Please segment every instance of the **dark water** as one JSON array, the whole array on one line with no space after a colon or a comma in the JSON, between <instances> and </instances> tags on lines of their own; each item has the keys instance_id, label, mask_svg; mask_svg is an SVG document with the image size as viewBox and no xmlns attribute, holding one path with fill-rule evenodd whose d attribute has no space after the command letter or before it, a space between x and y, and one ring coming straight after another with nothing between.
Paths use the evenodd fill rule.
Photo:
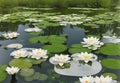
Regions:
<instances>
[{"instance_id":1,"label":"dark water","mask_svg":"<svg viewBox=\"0 0 120 83\"><path fill-rule=\"evenodd\" d=\"M40 35L54 35L67 34L68 36L68 38L66 44L68 48L73 44L79 44L86 35L97 35L102 36L102 33L104 33L108 32L114 34L112 33L116 33L116 35L120 35L119 31L114 28L112 28L116 26L116 24L111 24L113 25L108 25L100 26L98 26L103 28L101 29L102 28L93 29L88 27L78 26L73 26L67 25L66 27L56 28L49 27L43 30L43 33ZM8 63L12 58L13 57L10 57L10 53L15 49L4 49L3 46L5 46L11 43L21 43L26 48L40 48L44 45L42 44L32 44L28 42L28 39L32 37L34 37L34 35L30 35L23 30L29 27L27 24L11 24L7 23L9 24L0 24L0 34L2 34L4 32L12 31L16 31L21 34L18 38L11 40L0 40L0 44L2 45L0 48L0 64L8 64ZM33 66L34 69L38 72L48 75L48 80L44 81L37 81L37 80L30 82L25 81L22 76L17 75L16 77L12 76L8 76L6 80L3 82L1 83L74 83L79 80L78 77L67 76L59 75L54 72L54 67L47 61L45 62L41 63L43 64ZM120 80L120 71L118 70L113 70L105 68L103 68L101 72L96 75L101 75L101 73L111 72L115 73L118 77L117 81L118 80ZM101 56L101 54L100 53L99 59L107 58L112 57L110 58L115 58L120 59L120 57L105 56ZM93 13L89 14L92 15L92 14ZM89 32L86 32L87 31ZM67 51L66 52L67 54Z\"/></svg>"}]
</instances>

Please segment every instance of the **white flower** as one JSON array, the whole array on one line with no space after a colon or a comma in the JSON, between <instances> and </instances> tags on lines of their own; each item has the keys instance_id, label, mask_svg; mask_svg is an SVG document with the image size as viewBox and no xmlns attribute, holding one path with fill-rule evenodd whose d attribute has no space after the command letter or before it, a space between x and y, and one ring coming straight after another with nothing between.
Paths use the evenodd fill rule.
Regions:
<instances>
[{"instance_id":1,"label":"white flower","mask_svg":"<svg viewBox=\"0 0 120 83\"><path fill-rule=\"evenodd\" d=\"M37 27L33 28L28 28L24 30L27 32L39 32L43 29L40 29Z\"/></svg>"},{"instance_id":2,"label":"white flower","mask_svg":"<svg viewBox=\"0 0 120 83\"><path fill-rule=\"evenodd\" d=\"M83 45L83 47L88 47L89 49L96 50L101 47L104 43L99 41L99 39L95 37L90 37L82 39L85 41L80 43L84 44Z\"/></svg>"},{"instance_id":3,"label":"white flower","mask_svg":"<svg viewBox=\"0 0 120 83\"><path fill-rule=\"evenodd\" d=\"M94 83L94 78L90 76L89 77L85 77L79 78L80 82L81 83Z\"/></svg>"},{"instance_id":4,"label":"white flower","mask_svg":"<svg viewBox=\"0 0 120 83\"><path fill-rule=\"evenodd\" d=\"M80 52L82 53L77 53L72 55L74 61L75 60L81 60L85 62L86 63L88 63L90 61L95 61L97 58L97 56L91 53L84 52L86 53Z\"/></svg>"},{"instance_id":5,"label":"white flower","mask_svg":"<svg viewBox=\"0 0 120 83\"><path fill-rule=\"evenodd\" d=\"M17 67L12 67L14 66L11 67L7 67L6 70L8 73L8 74L12 75L18 73L20 69Z\"/></svg>"},{"instance_id":6,"label":"white flower","mask_svg":"<svg viewBox=\"0 0 120 83\"><path fill-rule=\"evenodd\" d=\"M10 44L5 47L9 48L13 48L18 49L23 47L23 45L18 43L14 43L16 44Z\"/></svg>"},{"instance_id":7,"label":"white flower","mask_svg":"<svg viewBox=\"0 0 120 83\"><path fill-rule=\"evenodd\" d=\"M39 49L34 49L33 51L32 49L31 58L39 59L44 58L48 58L47 54L47 50Z\"/></svg>"},{"instance_id":8,"label":"white flower","mask_svg":"<svg viewBox=\"0 0 120 83\"><path fill-rule=\"evenodd\" d=\"M15 32L10 32L8 33L2 34L6 39L10 39L15 38L19 35L21 35L19 33Z\"/></svg>"},{"instance_id":9,"label":"white flower","mask_svg":"<svg viewBox=\"0 0 120 83\"><path fill-rule=\"evenodd\" d=\"M59 64L61 66L65 65L63 64L65 63L69 63L70 58L69 55L65 55L61 54L59 55L55 54L55 56L51 58L52 63L55 64Z\"/></svg>"},{"instance_id":10,"label":"white flower","mask_svg":"<svg viewBox=\"0 0 120 83\"><path fill-rule=\"evenodd\" d=\"M100 77L95 77L95 83L112 83L112 77L107 76L107 77L102 76Z\"/></svg>"},{"instance_id":11,"label":"white flower","mask_svg":"<svg viewBox=\"0 0 120 83\"><path fill-rule=\"evenodd\" d=\"M18 50L14 51L9 55L14 56L14 58L18 58L25 57L29 55L27 51L25 50Z\"/></svg>"}]
</instances>

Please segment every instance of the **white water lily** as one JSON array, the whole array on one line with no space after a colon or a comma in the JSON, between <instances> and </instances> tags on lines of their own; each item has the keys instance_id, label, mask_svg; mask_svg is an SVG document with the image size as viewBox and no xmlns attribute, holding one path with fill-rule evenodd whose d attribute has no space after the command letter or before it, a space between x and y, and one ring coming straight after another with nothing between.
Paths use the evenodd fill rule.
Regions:
<instances>
[{"instance_id":1,"label":"white water lily","mask_svg":"<svg viewBox=\"0 0 120 83\"><path fill-rule=\"evenodd\" d=\"M28 56L30 54L25 50L15 50L17 51L13 51L10 55L14 57L15 58L23 58Z\"/></svg>"},{"instance_id":2,"label":"white water lily","mask_svg":"<svg viewBox=\"0 0 120 83\"><path fill-rule=\"evenodd\" d=\"M34 49L33 51L32 49L31 58L39 59L44 58L46 58L44 59L48 58L47 54L47 50L39 49Z\"/></svg>"},{"instance_id":3,"label":"white water lily","mask_svg":"<svg viewBox=\"0 0 120 83\"><path fill-rule=\"evenodd\" d=\"M94 78L90 76L89 77L85 77L79 78L80 82L81 83L94 83Z\"/></svg>"},{"instance_id":4,"label":"white water lily","mask_svg":"<svg viewBox=\"0 0 120 83\"><path fill-rule=\"evenodd\" d=\"M51 62L54 64L60 64L58 65L62 66L66 63L67 63L71 62L69 61L70 59L69 55L67 55L59 54L61 55L55 54L55 56L51 58Z\"/></svg>"},{"instance_id":5,"label":"white water lily","mask_svg":"<svg viewBox=\"0 0 120 83\"><path fill-rule=\"evenodd\" d=\"M12 75L18 73L20 69L17 67L12 67L14 66L10 67L7 67L6 70L8 74Z\"/></svg>"},{"instance_id":6,"label":"white water lily","mask_svg":"<svg viewBox=\"0 0 120 83\"><path fill-rule=\"evenodd\" d=\"M18 49L23 47L23 45L18 43L13 43L15 44L10 44L5 47L9 48L13 48Z\"/></svg>"},{"instance_id":7,"label":"white water lily","mask_svg":"<svg viewBox=\"0 0 120 83\"><path fill-rule=\"evenodd\" d=\"M10 32L8 33L2 34L6 39L10 39L15 38L19 35L21 35L19 33L15 32Z\"/></svg>"},{"instance_id":8,"label":"white water lily","mask_svg":"<svg viewBox=\"0 0 120 83\"><path fill-rule=\"evenodd\" d=\"M27 32L41 32L42 29L40 29L37 27L33 28L28 28L24 30Z\"/></svg>"},{"instance_id":9,"label":"white water lily","mask_svg":"<svg viewBox=\"0 0 120 83\"><path fill-rule=\"evenodd\" d=\"M106 76L107 77L102 76L100 77L95 77L95 81L94 79L95 83L112 83L112 77Z\"/></svg>"},{"instance_id":10,"label":"white water lily","mask_svg":"<svg viewBox=\"0 0 120 83\"><path fill-rule=\"evenodd\" d=\"M90 37L82 39L85 41L80 43L84 44L83 45L83 47L88 47L88 49L96 50L102 46L103 44L104 46L104 43L99 41L99 39L95 37Z\"/></svg>"},{"instance_id":11,"label":"white water lily","mask_svg":"<svg viewBox=\"0 0 120 83\"><path fill-rule=\"evenodd\" d=\"M97 56L91 53L84 52L86 53L82 52L81 53L77 53L72 55L74 61L75 60L79 60L77 61L81 60L85 62L86 63L90 62L88 61L92 61L92 62L96 60L97 60Z\"/></svg>"}]
</instances>

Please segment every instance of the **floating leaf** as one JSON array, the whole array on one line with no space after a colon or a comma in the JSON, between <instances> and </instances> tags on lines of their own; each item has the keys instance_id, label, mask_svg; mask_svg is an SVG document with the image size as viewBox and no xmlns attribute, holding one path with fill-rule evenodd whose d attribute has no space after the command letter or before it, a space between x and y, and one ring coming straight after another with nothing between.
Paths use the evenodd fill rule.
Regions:
<instances>
[{"instance_id":1,"label":"floating leaf","mask_svg":"<svg viewBox=\"0 0 120 83\"><path fill-rule=\"evenodd\" d=\"M66 40L65 36L61 36L51 35L51 37L50 35L48 39L49 41L50 42L54 44L55 43L64 43Z\"/></svg>"},{"instance_id":2,"label":"floating leaf","mask_svg":"<svg viewBox=\"0 0 120 83\"><path fill-rule=\"evenodd\" d=\"M0 69L0 82L4 81L6 79L7 75L8 74L4 71Z\"/></svg>"},{"instance_id":3,"label":"floating leaf","mask_svg":"<svg viewBox=\"0 0 120 83\"><path fill-rule=\"evenodd\" d=\"M14 66L20 68L21 69L25 68L29 68L32 67L32 63L31 63L25 59L13 59L13 60L9 62L10 67L11 66Z\"/></svg>"},{"instance_id":4,"label":"floating leaf","mask_svg":"<svg viewBox=\"0 0 120 83\"><path fill-rule=\"evenodd\" d=\"M48 36L42 36L34 37L29 39L29 42L34 43L40 43L38 42L43 43L64 43L66 40L65 36L59 36L55 35L52 35Z\"/></svg>"},{"instance_id":5,"label":"floating leaf","mask_svg":"<svg viewBox=\"0 0 120 83\"><path fill-rule=\"evenodd\" d=\"M112 77L113 81L114 80L118 78L116 74L112 73L106 73L102 74L104 77L108 76Z\"/></svg>"},{"instance_id":6,"label":"floating leaf","mask_svg":"<svg viewBox=\"0 0 120 83\"><path fill-rule=\"evenodd\" d=\"M74 54L74 53L85 52L90 52L93 51L87 48L82 47L82 45L80 44L73 44L69 50L69 53Z\"/></svg>"},{"instance_id":7,"label":"floating leaf","mask_svg":"<svg viewBox=\"0 0 120 83\"><path fill-rule=\"evenodd\" d=\"M27 81L39 80L42 81L47 79L49 77L47 75L39 73L40 72L35 72L34 75L33 75L29 77L27 77L23 78Z\"/></svg>"},{"instance_id":8,"label":"floating leaf","mask_svg":"<svg viewBox=\"0 0 120 83\"><path fill-rule=\"evenodd\" d=\"M86 23L82 25L90 27L95 28L97 25L93 23Z\"/></svg>"},{"instance_id":9,"label":"floating leaf","mask_svg":"<svg viewBox=\"0 0 120 83\"><path fill-rule=\"evenodd\" d=\"M105 55L119 55L120 57L120 44L108 43L106 44L102 47L99 49L99 52Z\"/></svg>"},{"instance_id":10,"label":"floating leaf","mask_svg":"<svg viewBox=\"0 0 120 83\"><path fill-rule=\"evenodd\" d=\"M52 45L46 45L42 47L44 49L50 51L48 52L57 53L63 52L67 50L67 47L65 45L59 44L54 44Z\"/></svg>"},{"instance_id":11,"label":"floating leaf","mask_svg":"<svg viewBox=\"0 0 120 83\"><path fill-rule=\"evenodd\" d=\"M33 64L39 64L44 60L40 59L36 60L37 59L30 58L25 59Z\"/></svg>"},{"instance_id":12,"label":"floating leaf","mask_svg":"<svg viewBox=\"0 0 120 83\"><path fill-rule=\"evenodd\" d=\"M8 65L0 65L0 69L1 71L5 71L5 70L7 66Z\"/></svg>"},{"instance_id":13,"label":"floating leaf","mask_svg":"<svg viewBox=\"0 0 120 83\"><path fill-rule=\"evenodd\" d=\"M101 63L104 67L111 69L120 69L120 60L115 59L111 59L109 58L107 59L103 59Z\"/></svg>"},{"instance_id":14,"label":"floating leaf","mask_svg":"<svg viewBox=\"0 0 120 83\"><path fill-rule=\"evenodd\" d=\"M20 74L21 76L25 77L29 77L33 75L34 75L35 72L34 69L30 69L26 68L28 69L21 69Z\"/></svg>"}]
</instances>

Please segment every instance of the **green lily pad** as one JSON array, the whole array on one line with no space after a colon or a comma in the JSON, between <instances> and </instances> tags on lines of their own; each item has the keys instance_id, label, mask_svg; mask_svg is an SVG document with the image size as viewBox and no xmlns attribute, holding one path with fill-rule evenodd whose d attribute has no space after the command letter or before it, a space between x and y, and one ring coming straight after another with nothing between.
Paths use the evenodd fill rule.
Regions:
<instances>
[{"instance_id":1,"label":"green lily pad","mask_svg":"<svg viewBox=\"0 0 120 83\"><path fill-rule=\"evenodd\" d=\"M73 44L69 50L68 49L69 53L73 54L76 53L85 52L89 52L93 51L87 48L82 47L82 45L80 44Z\"/></svg>"},{"instance_id":2,"label":"green lily pad","mask_svg":"<svg viewBox=\"0 0 120 83\"><path fill-rule=\"evenodd\" d=\"M39 35L41 33L39 32L29 32L30 35Z\"/></svg>"},{"instance_id":3,"label":"green lily pad","mask_svg":"<svg viewBox=\"0 0 120 83\"><path fill-rule=\"evenodd\" d=\"M14 66L20 68L21 69L25 68L29 68L32 67L32 63L31 63L25 59L14 59L10 61L9 64L10 66Z\"/></svg>"},{"instance_id":4,"label":"green lily pad","mask_svg":"<svg viewBox=\"0 0 120 83\"><path fill-rule=\"evenodd\" d=\"M28 77L34 75L35 72L34 69L30 69L26 68L28 69L21 69L20 74L20 75L24 77Z\"/></svg>"},{"instance_id":5,"label":"green lily pad","mask_svg":"<svg viewBox=\"0 0 120 83\"><path fill-rule=\"evenodd\" d=\"M65 45L59 44L54 44L52 45L46 45L42 47L44 49L50 51L48 52L57 53L63 52L67 50L67 47Z\"/></svg>"},{"instance_id":6,"label":"green lily pad","mask_svg":"<svg viewBox=\"0 0 120 83\"><path fill-rule=\"evenodd\" d=\"M108 58L109 59L103 59L101 62L102 65L107 68L112 69L120 69L120 60Z\"/></svg>"},{"instance_id":7,"label":"green lily pad","mask_svg":"<svg viewBox=\"0 0 120 83\"><path fill-rule=\"evenodd\" d=\"M102 74L104 77L108 76L112 77L113 81L114 80L118 78L116 74L112 73L106 73Z\"/></svg>"},{"instance_id":8,"label":"green lily pad","mask_svg":"<svg viewBox=\"0 0 120 83\"><path fill-rule=\"evenodd\" d=\"M48 36L39 36L37 37L33 37L29 39L29 42L32 43L37 43L41 42L42 43L47 43L48 41Z\"/></svg>"},{"instance_id":9,"label":"green lily pad","mask_svg":"<svg viewBox=\"0 0 120 83\"><path fill-rule=\"evenodd\" d=\"M29 58L25 59L33 64L38 64L42 63L42 59L38 59L38 60L31 58Z\"/></svg>"},{"instance_id":10,"label":"green lily pad","mask_svg":"<svg viewBox=\"0 0 120 83\"><path fill-rule=\"evenodd\" d=\"M96 24L101 24L102 25L106 24L110 24L114 22L110 20L98 20L100 21L95 21Z\"/></svg>"},{"instance_id":11,"label":"green lily pad","mask_svg":"<svg viewBox=\"0 0 120 83\"><path fill-rule=\"evenodd\" d=\"M5 70L7 66L8 65L0 65L0 69L1 71L5 71Z\"/></svg>"},{"instance_id":12,"label":"green lily pad","mask_svg":"<svg viewBox=\"0 0 120 83\"><path fill-rule=\"evenodd\" d=\"M120 44L108 43L104 45L104 46L99 49L99 52L105 55L116 55L120 56Z\"/></svg>"},{"instance_id":13,"label":"green lily pad","mask_svg":"<svg viewBox=\"0 0 120 83\"><path fill-rule=\"evenodd\" d=\"M90 27L96 27L97 25L93 23L86 23L82 25Z\"/></svg>"},{"instance_id":14,"label":"green lily pad","mask_svg":"<svg viewBox=\"0 0 120 83\"><path fill-rule=\"evenodd\" d=\"M33 75L29 77L27 77L23 78L27 81L39 80L42 81L46 80L48 77L47 75L39 73L40 72L35 72L34 75Z\"/></svg>"},{"instance_id":15,"label":"green lily pad","mask_svg":"<svg viewBox=\"0 0 120 83\"><path fill-rule=\"evenodd\" d=\"M0 70L0 82L4 81L7 77L7 73L4 71Z\"/></svg>"},{"instance_id":16,"label":"green lily pad","mask_svg":"<svg viewBox=\"0 0 120 83\"><path fill-rule=\"evenodd\" d=\"M50 42L54 44L55 43L64 43L66 40L65 36L61 36L51 35L51 37L50 35L48 39L49 41Z\"/></svg>"},{"instance_id":17,"label":"green lily pad","mask_svg":"<svg viewBox=\"0 0 120 83\"><path fill-rule=\"evenodd\" d=\"M44 36L34 37L29 39L29 42L34 43L39 43L39 42L44 44L45 43L64 43L66 40L65 36L59 36L55 35L51 35L49 36Z\"/></svg>"},{"instance_id":18,"label":"green lily pad","mask_svg":"<svg viewBox=\"0 0 120 83\"><path fill-rule=\"evenodd\" d=\"M36 72L34 76L34 79L41 80L42 81L47 79L49 77L47 75L39 73L40 72Z\"/></svg>"}]
</instances>

